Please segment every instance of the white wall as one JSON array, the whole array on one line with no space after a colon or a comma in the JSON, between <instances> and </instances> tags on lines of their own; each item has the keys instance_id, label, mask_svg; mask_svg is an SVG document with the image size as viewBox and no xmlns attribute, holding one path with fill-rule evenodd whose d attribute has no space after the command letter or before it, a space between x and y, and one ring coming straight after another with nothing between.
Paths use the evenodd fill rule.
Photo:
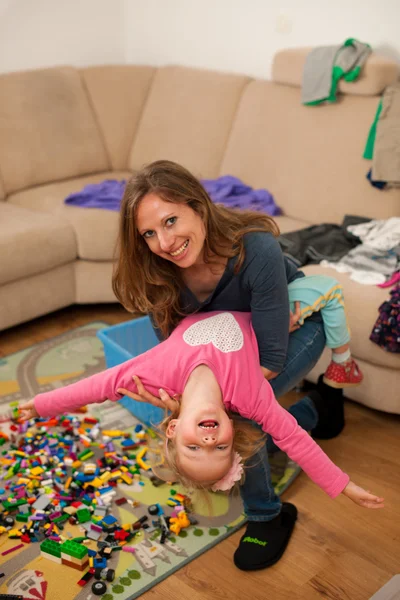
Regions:
<instances>
[{"instance_id":1,"label":"white wall","mask_svg":"<svg viewBox=\"0 0 400 600\"><path fill-rule=\"evenodd\" d=\"M125 63L125 47L123 35L124 0L0 0L0 72L4 72L64 64L80 66L95 64Z\"/></svg>"},{"instance_id":2,"label":"white wall","mask_svg":"<svg viewBox=\"0 0 400 600\"><path fill-rule=\"evenodd\" d=\"M269 78L272 55L279 49L287 47L339 44L349 37L354 37L367 42L387 55L400 60L400 0L276 0L125 0L125 33L127 62L157 65L178 64L244 73L261 78Z\"/></svg>"},{"instance_id":3,"label":"white wall","mask_svg":"<svg viewBox=\"0 0 400 600\"><path fill-rule=\"evenodd\" d=\"M370 43L387 55L400 60L400 0L359 0L101 0L0 0L0 72L63 64L80 66L94 64L130 63L159 65L180 64L243 73L258 77L269 77L273 54L280 48L297 46L335 44L351 36Z\"/></svg>"}]
</instances>

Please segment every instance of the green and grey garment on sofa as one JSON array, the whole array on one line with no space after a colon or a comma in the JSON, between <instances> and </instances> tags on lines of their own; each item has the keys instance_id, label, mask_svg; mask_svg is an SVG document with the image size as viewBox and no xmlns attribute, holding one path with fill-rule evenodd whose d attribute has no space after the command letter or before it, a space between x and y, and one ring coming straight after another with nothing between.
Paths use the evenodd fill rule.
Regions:
<instances>
[{"instance_id":1,"label":"green and grey garment on sofa","mask_svg":"<svg viewBox=\"0 0 400 600\"><path fill-rule=\"evenodd\" d=\"M306 59L303 73L302 92L302 103L305 105L316 105L326 102L335 102L338 84L342 77L348 82L354 81L358 78L362 67L371 52L371 47L367 44L359 41L353 38L349 38L341 45L335 46L317 47L310 52Z\"/></svg>"},{"instance_id":2,"label":"green and grey garment on sofa","mask_svg":"<svg viewBox=\"0 0 400 600\"><path fill-rule=\"evenodd\" d=\"M373 181L386 182L389 187L400 186L400 82L386 87L378 107L376 116L369 135L366 148L364 152L364 158L372 158L372 172L371 177Z\"/></svg>"}]
</instances>

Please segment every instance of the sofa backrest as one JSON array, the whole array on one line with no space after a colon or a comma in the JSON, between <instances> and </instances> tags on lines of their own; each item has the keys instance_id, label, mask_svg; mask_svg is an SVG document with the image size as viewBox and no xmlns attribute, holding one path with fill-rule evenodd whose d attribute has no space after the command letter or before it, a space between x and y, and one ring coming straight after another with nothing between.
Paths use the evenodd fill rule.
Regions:
<instances>
[{"instance_id":1,"label":"sofa backrest","mask_svg":"<svg viewBox=\"0 0 400 600\"><path fill-rule=\"evenodd\" d=\"M79 73L76 69L69 67L54 68L4 74L0 76L0 168L6 194L32 186L109 169L109 163L97 124Z\"/></svg>"},{"instance_id":2,"label":"sofa backrest","mask_svg":"<svg viewBox=\"0 0 400 600\"><path fill-rule=\"evenodd\" d=\"M249 77L191 68L177 67L164 67L156 71L149 94L130 154L129 165L130 169L139 169L143 164L159 159L167 158L182 164L191 170L199 177L217 177L232 125L243 90L249 81Z\"/></svg>"},{"instance_id":3,"label":"sofa backrest","mask_svg":"<svg viewBox=\"0 0 400 600\"><path fill-rule=\"evenodd\" d=\"M365 177L372 163L362 158L367 137L377 109L380 94L384 88L395 80L399 71L396 63L371 57L366 64L363 75L358 82L340 85L344 93L335 104L306 107L301 104L300 89L303 67L306 54L304 50L281 51L275 58L272 82L257 80L251 82L244 90L219 174L235 174L251 186L268 188L287 215L317 223L324 222L341 222L344 214L353 214L376 218L386 218L400 214L400 190L380 191L373 187Z\"/></svg>"},{"instance_id":4,"label":"sofa backrest","mask_svg":"<svg viewBox=\"0 0 400 600\"><path fill-rule=\"evenodd\" d=\"M81 72L99 126L101 130L104 141L112 168L116 170L127 168L129 155L136 132L156 69L152 67L131 65L113 65L111 66L99 66L84 68Z\"/></svg>"}]
</instances>

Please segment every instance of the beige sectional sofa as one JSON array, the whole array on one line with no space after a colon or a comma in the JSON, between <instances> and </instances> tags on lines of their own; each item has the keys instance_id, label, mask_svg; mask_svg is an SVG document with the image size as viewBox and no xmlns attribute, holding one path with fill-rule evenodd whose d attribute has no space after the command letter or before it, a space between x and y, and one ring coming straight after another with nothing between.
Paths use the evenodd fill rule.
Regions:
<instances>
[{"instance_id":1,"label":"beige sectional sofa","mask_svg":"<svg viewBox=\"0 0 400 600\"><path fill-rule=\"evenodd\" d=\"M272 81L256 80L246 76L179 67L110 66L79 69L68 67L4 74L0 78L0 330L75 303L113 302L111 276L118 217L116 212L65 206L62 200L71 192L80 190L84 185L110 178L126 178L145 163L163 157L181 162L200 177L211 178L231 173L254 187L264 187L271 191L286 215L277 219L282 231L296 230L311 223L340 222L346 213L381 219L400 214L400 190L379 192L366 181L367 162L362 159L364 145L382 90L399 76L398 64L371 55L358 82L341 84L341 101L330 106L302 107L300 101L300 84L306 49L282 51L275 56ZM343 282L353 336L352 347L366 377L362 386L348 392L348 396L368 406L400 414L400 356L385 352L368 340L380 303L388 297L388 290L356 284L348 276L327 270ZM327 361L327 353L310 376L313 380ZM320 266L310 266L305 272L322 271Z\"/></svg>"}]
</instances>

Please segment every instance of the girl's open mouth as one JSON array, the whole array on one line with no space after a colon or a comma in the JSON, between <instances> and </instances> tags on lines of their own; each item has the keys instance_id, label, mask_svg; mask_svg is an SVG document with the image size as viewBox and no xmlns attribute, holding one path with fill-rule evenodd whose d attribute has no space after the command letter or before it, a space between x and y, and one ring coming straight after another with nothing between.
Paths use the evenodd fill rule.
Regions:
<instances>
[{"instance_id":1,"label":"girl's open mouth","mask_svg":"<svg viewBox=\"0 0 400 600\"><path fill-rule=\"evenodd\" d=\"M218 428L219 424L217 421L213 420L203 420L198 424L202 429L206 429L209 430Z\"/></svg>"}]
</instances>

